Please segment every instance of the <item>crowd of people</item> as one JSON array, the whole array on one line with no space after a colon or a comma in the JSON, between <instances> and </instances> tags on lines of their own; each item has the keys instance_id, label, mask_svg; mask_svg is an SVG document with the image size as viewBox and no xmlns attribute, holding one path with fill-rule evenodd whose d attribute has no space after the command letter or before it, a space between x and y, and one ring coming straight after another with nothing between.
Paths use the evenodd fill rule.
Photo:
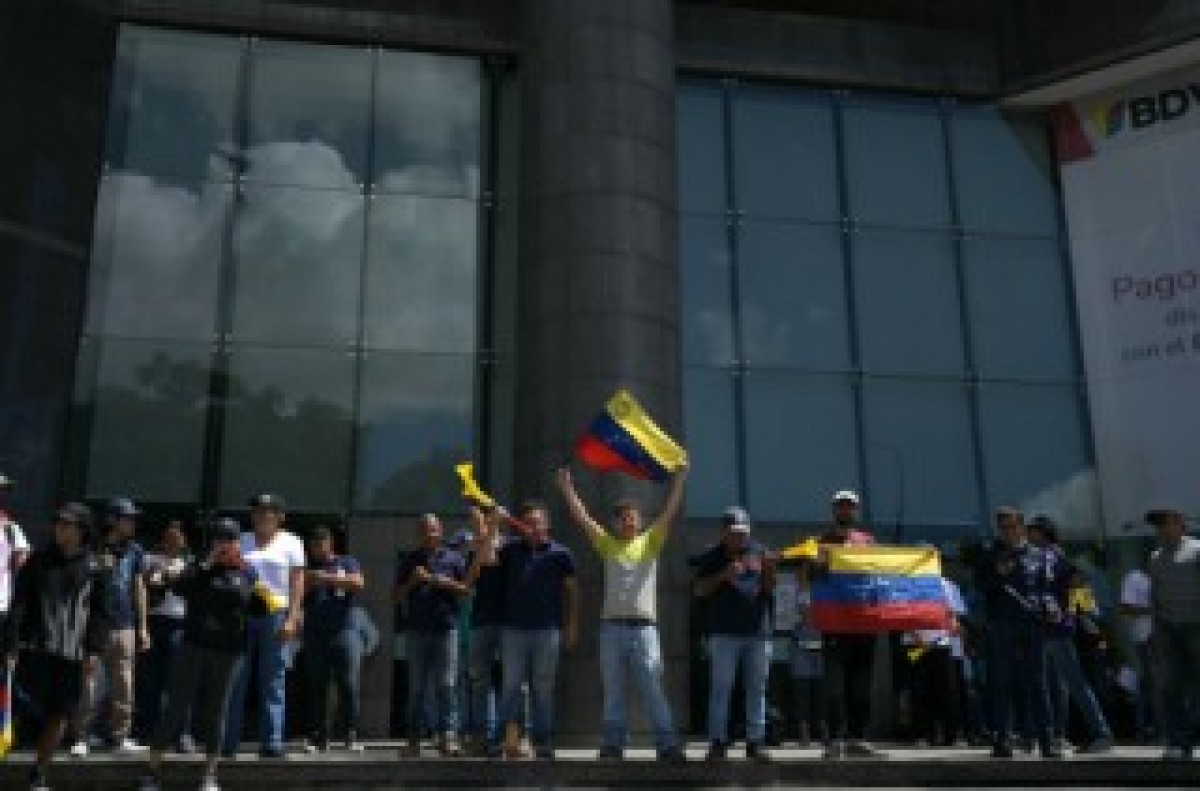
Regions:
<instances>
[{"instance_id":1,"label":"crowd of people","mask_svg":"<svg viewBox=\"0 0 1200 791\"><path fill-rule=\"evenodd\" d=\"M369 583L356 559L335 551L335 535L323 527L310 532L307 544L286 528L282 497L266 492L250 500L250 531L229 517L211 523L205 553L191 556L182 524L169 522L154 553L135 541L139 507L126 497L112 498L97 517L88 505L68 502L55 512L49 544L33 553L17 522L0 509L0 651L40 723L30 787L45 788L50 759L69 734L69 754L80 759L102 744L146 761L142 790L158 789L165 751L205 750L203 790L216 791L218 760L238 752L251 667L257 680L257 741L262 757L283 757L287 667L298 642L304 649L306 751L364 750L359 737L360 666L379 638L358 594ZM708 675L707 761L728 760L737 734L749 761L771 761L769 675L782 609L789 611L791 699L801 743L820 743L825 759L885 757L869 740L880 644L891 643L898 661L896 684L907 691L910 736L922 745L987 744L997 760L1025 751L1062 759L1071 737L1082 755L1111 751L1115 733L1078 649L1101 631L1085 574L1067 557L1053 521L1004 507L995 514L995 539L961 558L973 595L944 575L942 583L950 618L943 628L887 635L817 628L809 614L833 547L871 545L875 537L859 520L859 496L845 489L831 496L831 519L811 555L788 557L754 539L751 516L740 506L724 511L718 541L691 560ZM443 756L553 759L556 680L561 656L580 640L580 589L573 551L552 536L550 506L530 499L510 514L497 506L471 506L469 530L449 537L437 514L419 519L420 544L402 557L393 585L402 616L408 677L403 756L419 757L427 744ZM629 684L651 725L658 758L666 763L684 763L680 729L663 687L664 663L658 629L657 568L680 508L687 466L671 478L661 511L648 521L635 500L617 501L606 524L591 514L566 467L557 471L555 483L569 514L599 558L603 584L597 640L603 700L598 758L620 760L629 746ZM1158 541L1145 566L1126 577L1120 598L1142 673L1131 685L1140 729L1160 733L1168 760L1191 759L1200 702L1200 540L1187 535L1185 515L1162 508L1145 515ZM740 673L745 721L736 725L735 691ZM96 720L100 710L107 712L102 741ZM330 687L337 692L336 716L329 712ZM0 474L0 494L14 483Z\"/></svg>"}]
</instances>

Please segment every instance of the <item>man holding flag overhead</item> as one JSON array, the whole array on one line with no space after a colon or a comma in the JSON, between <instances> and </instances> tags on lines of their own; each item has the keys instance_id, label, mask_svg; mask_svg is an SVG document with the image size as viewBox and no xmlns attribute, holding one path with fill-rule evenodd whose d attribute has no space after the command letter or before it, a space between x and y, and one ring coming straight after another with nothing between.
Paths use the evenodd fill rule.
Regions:
<instances>
[{"instance_id":1,"label":"man holding flag overhead","mask_svg":"<svg viewBox=\"0 0 1200 791\"><path fill-rule=\"evenodd\" d=\"M575 489L568 467L558 469L557 483L574 521L581 526L604 563L604 586L599 645L603 690L603 741L599 758L622 759L627 736L626 683L628 673L632 675L652 723L660 760L680 764L686 761L662 686L662 654L658 631L656 595L658 558L680 506L687 466L677 467L663 509L644 531L640 507L631 500L618 500L613 509L614 529L611 534L591 516Z\"/></svg>"}]
</instances>

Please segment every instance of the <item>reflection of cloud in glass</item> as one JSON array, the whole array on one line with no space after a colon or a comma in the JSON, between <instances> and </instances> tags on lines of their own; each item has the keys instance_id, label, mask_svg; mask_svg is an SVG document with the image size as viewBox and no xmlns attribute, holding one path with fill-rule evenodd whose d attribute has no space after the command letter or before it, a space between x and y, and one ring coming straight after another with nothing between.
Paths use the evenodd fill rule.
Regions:
<instances>
[{"instance_id":1,"label":"reflection of cloud in glass","mask_svg":"<svg viewBox=\"0 0 1200 791\"><path fill-rule=\"evenodd\" d=\"M96 209L96 275L88 324L91 331L125 336L211 339L214 330L221 238L230 192L228 185L205 184L199 192L163 184L148 176L121 171L109 173L102 181Z\"/></svg>"},{"instance_id":2,"label":"reflection of cloud in glass","mask_svg":"<svg viewBox=\"0 0 1200 791\"><path fill-rule=\"evenodd\" d=\"M1088 468L1079 471L1064 479L1049 485L1026 499L1021 506L1027 517L1040 514L1048 516L1058 524L1061 531L1070 534L1095 535L1101 523L1097 475L1094 469Z\"/></svg>"}]
</instances>

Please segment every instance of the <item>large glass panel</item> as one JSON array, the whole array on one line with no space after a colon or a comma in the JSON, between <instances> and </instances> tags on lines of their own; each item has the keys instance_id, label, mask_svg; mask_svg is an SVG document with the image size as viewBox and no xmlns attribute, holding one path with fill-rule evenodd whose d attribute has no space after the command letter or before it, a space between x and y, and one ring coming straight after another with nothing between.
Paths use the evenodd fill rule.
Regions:
<instances>
[{"instance_id":1,"label":"large glass panel","mask_svg":"<svg viewBox=\"0 0 1200 791\"><path fill-rule=\"evenodd\" d=\"M86 489L88 497L103 498L120 493L142 500L191 503L199 499L211 357L211 345L108 340L101 344L97 368Z\"/></svg>"},{"instance_id":2,"label":"large glass panel","mask_svg":"<svg viewBox=\"0 0 1200 791\"><path fill-rule=\"evenodd\" d=\"M478 203L468 200L391 195L375 195L371 202L365 298L364 339L369 348L423 351L458 352L472 351L476 345L478 253Z\"/></svg>"},{"instance_id":3,"label":"large glass panel","mask_svg":"<svg viewBox=\"0 0 1200 791\"><path fill-rule=\"evenodd\" d=\"M342 511L346 508L350 465L355 356L347 352L237 347L230 358L222 442L220 492L223 506L240 506L255 491L278 490L296 510Z\"/></svg>"},{"instance_id":4,"label":"large glass panel","mask_svg":"<svg viewBox=\"0 0 1200 791\"><path fill-rule=\"evenodd\" d=\"M682 83L677 94L678 180L678 201L681 211L714 214L723 212L727 209L723 103L721 88L714 84Z\"/></svg>"},{"instance_id":5,"label":"large glass panel","mask_svg":"<svg viewBox=\"0 0 1200 791\"><path fill-rule=\"evenodd\" d=\"M359 422L358 473L355 502L358 508L416 511L461 508L461 494L453 469L456 463L475 458L474 426L475 360L471 355L391 354L369 353L363 360Z\"/></svg>"},{"instance_id":6,"label":"large glass panel","mask_svg":"<svg viewBox=\"0 0 1200 791\"><path fill-rule=\"evenodd\" d=\"M984 377L992 377L1068 381L1078 376L1074 345L1075 331L1070 316L1071 307L1066 284L1067 273L1059 243L1054 240L1027 240L972 238L964 243L966 292L977 368Z\"/></svg>"},{"instance_id":7,"label":"large glass panel","mask_svg":"<svg viewBox=\"0 0 1200 791\"><path fill-rule=\"evenodd\" d=\"M942 227L949 224L950 214L945 162L945 148L939 111L936 105L882 101L870 104L848 104L845 109L844 124L846 167L852 219L860 223L924 227Z\"/></svg>"},{"instance_id":8,"label":"large glass panel","mask_svg":"<svg viewBox=\"0 0 1200 791\"><path fill-rule=\"evenodd\" d=\"M985 461L986 486L990 509L1006 504L1048 514L1061 521L1067 530L1098 526L1095 483L1084 432L1081 397L1077 387L1004 384L983 384L979 394L981 432Z\"/></svg>"},{"instance_id":9,"label":"large glass panel","mask_svg":"<svg viewBox=\"0 0 1200 791\"><path fill-rule=\"evenodd\" d=\"M359 193L300 188L248 187L239 203L234 237L236 268L232 333L236 342L261 341L283 343L345 345L357 341L363 238L363 198Z\"/></svg>"},{"instance_id":10,"label":"large glass panel","mask_svg":"<svg viewBox=\"0 0 1200 791\"><path fill-rule=\"evenodd\" d=\"M230 177L230 156L235 138L234 123L239 72L243 43L239 38L126 26L122 26L113 74L105 160L110 169L139 173L160 184L180 185L194 190L201 180Z\"/></svg>"},{"instance_id":11,"label":"large glass panel","mask_svg":"<svg viewBox=\"0 0 1200 791\"><path fill-rule=\"evenodd\" d=\"M839 219L839 208L833 121L831 105L826 95L803 93L794 89L746 87L733 94L733 136L734 182L737 208L749 216L790 217L832 221Z\"/></svg>"},{"instance_id":12,"label":"large glass panel","mask_svg":"<svg viewBox=\"0 0 1200 791\"><path fill-rule=\"evenodd\" d=\"M871 372L934 374L961 374L963 370L963 349L958 290L951 238L945 233L861 231L853 235L854 275L861 361L864 369Z\"/></svg>"},{"instance_id":13,"label":"large glass panel","mask_svg":"<svg viewBox=\"0 0 1200 791\"><path fill-rule=\"evenodd\" d=\"M683 342L683 353L685 361L717 364L730 363L734 358L731 294L731 265L725 219L682 216L680 220L680 242Z\"/></svg>"},{"instance_id":14,"label":"large glass panel","mask_svg":"<svg viewBox=\"0 0 1200 791\"><path fill-rule=\"evenodd\" d=\"M724 508L739 501L738 486L736 432L734 409L734 378L728 369L686 368L684 394L685 438L682 444L688 449L690 466L687 502L687 514L698 517L718 516Z\"/></svg>"},{"instance_id":15,"label":"large glass panel","mask_svg":"<svg viewBox=\"0 0 1200 791\"><path fill-rule=\"evenodd\" d=\"M1058 212L1055 188L1055 166L1049 151L1047 129L1039 123L1006 118L995 108L959 111L953 115L951 127L955 174L961 225L968 230L1054 236L1058 230Z\"/></svg>"},{"instance_id":16,"label":"large glass panel","mask_svg":"<svg viewBox=\"0 0 1200 791\"><path fill-rule=\"evenodd\" d=\"M755 518L778 521L822 521L828 518L828 501L831 493L843 488L857 488L858 473L855 413L851 388L845 378L804 376L753 371L745 375L745 422L747 505ZM693 496L695 486L689 486L689 497Z\"/></svg>"},{"instance_id":17,"label":"large glass panel","mask_svg":"<svg viewBox=\"0 0 1200 791\"><path fill-rule=\"evenodd\" d=\"M381 51L379 58L374 145L373 182L377 191L468 197L479 196L481 84L480 65L477 59L409 52Z\"/></svg>"},{"instance_id":18,"label":"large glass panel","mask_svg":"<svg viewBox=\"0 0 1200 791\"><path fill-rule=\"evenodd\" d=\"M975 524L979 513L978 488L966 389L960 384L937 384L871 380L863 386L864 447L869 477L870 512L877 521L896 524L943 523Z\"/></svg>"},{"instance_id":19,"label":"large glass panel","mask_svg":"<svg viewBox=\"0 0 1200 791\"><path fill-rule=\"evenodd\" d=\"M209 182L189 187L169 186L130 172L113 171L102 177L97 203L87 333L129 337L182 339L212 341L216 328L220 265L232 186Z\"/></svg>"},{"instance_id":20,"label":"large glass panel","mask_svg":"<svg viewBox=\"0 0 1200 791\"><path fill-rule=\"evenodd\" d=\"M247 179L262 183L348 189L366 183L367 146L369 125L372 53L369 49L257 40L252 45L248 107L249 139Z\"/></svg>"},{"instance_id":21,"label":"large glass panel","mask_svg":"<svg viewBox=\"0 0 1200 791\"><path fill-rule=\"evenodd\" d=\"M739 247L739 268L743 354L748 365L794 366L809 369L844 370L849 366L848 326L840 226L785 222L746 221L742 223Z\"/></svg>"}]
</instances>

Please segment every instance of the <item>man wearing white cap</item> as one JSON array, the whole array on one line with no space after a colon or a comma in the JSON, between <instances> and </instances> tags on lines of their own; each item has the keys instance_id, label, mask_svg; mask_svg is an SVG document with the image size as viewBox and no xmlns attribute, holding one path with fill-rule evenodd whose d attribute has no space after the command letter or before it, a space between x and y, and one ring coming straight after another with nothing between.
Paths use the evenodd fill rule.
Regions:
<instances>
[{"instance_id":1,"label":"man wearing white cap","mask_svg":"<svg viewBox=\"0 0 1200 791\"><path fill-rule=\"evenodd\" d=\"M865 740L870 711L873 669L876 635L827 632L822 634L825 669L826 712L828 717L829 739L824 755L828 759L851 757L878 757L882 755ZM831 498L833 525L819 540L821 547L870 545L874 543L873 536L858 526L859 495L851 490L839 490Z\"/></svg>"}]
</instances>

